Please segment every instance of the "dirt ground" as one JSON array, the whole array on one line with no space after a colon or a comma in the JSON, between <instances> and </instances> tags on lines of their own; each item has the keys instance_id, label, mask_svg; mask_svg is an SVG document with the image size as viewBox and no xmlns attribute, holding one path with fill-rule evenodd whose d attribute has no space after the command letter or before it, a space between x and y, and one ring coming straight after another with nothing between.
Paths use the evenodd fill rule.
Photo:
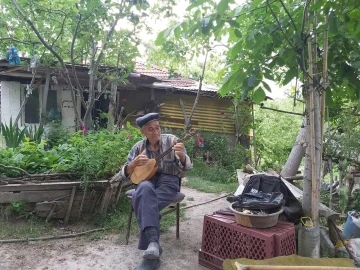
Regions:
<instances>
[{"instance_id":1,"label":"dirt ground","mask_svg":"<svg viewBox=\"0 0 360 270\"><path fill-rule=\"evenodd\" d=\"M89 237L80 237L78 238L16 244L0 244L0 269L5 270L34 269L45 270L72 269L76 270L99 269L120 270L133 269L141 257L142 252L137 249L137 238L134 236L130 238L129 246L118 244L119 235L107 235L104 239L98 240L89 240ZM180 222L180 239L176 240L174 227L167 232L162 234L160 239L162 247L164 251L161 260L161 264L159 270L178 270L182 269L203 270L206 268L198 264L198 251L201 246L203 219L204 214L211 214L217 210L228 206L227 199L223 198L210 203L190 208L185 210L185 219ZM186 206L202 203L219 197L225 194L210 194L197 191L186 187L182 187L182 191L186 194Z\"/></svg>"}]
</instances>

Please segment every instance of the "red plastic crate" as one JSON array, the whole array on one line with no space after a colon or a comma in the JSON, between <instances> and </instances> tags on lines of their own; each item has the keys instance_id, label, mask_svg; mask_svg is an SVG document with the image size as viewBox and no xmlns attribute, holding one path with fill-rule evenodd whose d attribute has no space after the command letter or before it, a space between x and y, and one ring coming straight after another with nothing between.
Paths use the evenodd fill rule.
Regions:
<instances>
[{"instance_id":1,"label":"red plastic crate","mask_svg":"<svg viewBox=\"0 0 360 270\"><path fill-rule=\"evenodd\" d=\"M215 256L203 251L200 248L199 253L199 264L200 264L210 269L217 270L221 270L224 268L222 267L224 259L219 258Z\"/></svg>"},{"instance_id":2,"label":"red plastic crate","mask_svg":"<svg viewBox=\"0 0 360 270\"><path fill-rule=\"evenodd\" d=\"M234 216L215 214L204 216L203 232L201 249L199 253L199 263L201 255L202 265L206 266L204 260L209 259L208 265L219 265L218 260L230 259L242 258L255 259L262 259L271 258L277 256L296 254L295 228L293 224L287 222L279 221L276 226L266 229L256 229L244 227L236 223ZM208 267L211 269L217 269L219 268Z\"/></svg>"},{"instance_id":3,"label":"red plastic crate","mask_svg":"<svg viewBox=\"0 0 360 270\"><path fill-rule=\"evenodd\" d=\"M273 256L285 256L293 254L296 254L296 240L295 229L294 224L286 222L280 221L278 221L277 225L274 227L268 229L272 230L274 232L275 240L275 255Z\"/></svg>"}]
</instances>

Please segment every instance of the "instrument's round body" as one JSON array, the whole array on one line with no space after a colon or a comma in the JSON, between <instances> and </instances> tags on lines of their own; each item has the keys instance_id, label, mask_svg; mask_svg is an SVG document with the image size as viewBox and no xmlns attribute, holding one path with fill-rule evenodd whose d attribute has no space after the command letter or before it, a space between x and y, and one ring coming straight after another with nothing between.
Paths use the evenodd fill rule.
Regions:
<instances>
[{"instance_id":1,"label":"instrument's round body","mask_svg":"<svg viewBox=\"0 0 360 270\"><path fill-rule=\"evenodd\" d=\"M158 167L157 168L157 163L155 159L149 159L147 163L145 165L141 166L137 166L134 170L130 177L131 181L135 184L139 184L140 182L144 180L148 180L152 177L154 176L157 171Z\"/></svg>"}]
</instances>

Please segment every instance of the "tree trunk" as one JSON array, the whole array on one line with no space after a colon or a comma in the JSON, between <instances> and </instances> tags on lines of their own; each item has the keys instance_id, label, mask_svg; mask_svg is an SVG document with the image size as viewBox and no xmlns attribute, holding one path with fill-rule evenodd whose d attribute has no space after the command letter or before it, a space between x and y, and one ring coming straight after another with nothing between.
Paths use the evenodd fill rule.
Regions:
<instances>
[{"instance_id":1,"label":"tree trunk","mask_svg":"<svg viewBox=\"0 0 360 270\"><path fill-rule=\"evenodd\" d=\"M306 137L307 132L308 134L308 126L306 125L306 121L304 120L295 142L295 143L287 160L281 172L281 176L284 177L289 177L294 176L296 175L300 165L305 153L307 142Z\"/></svg>"},{"instance_id":2,"label":"tree trunk","mask_svg":"<svg viewBox=\"0 0 360 270\"><path fill-rule=\"evenodd\" d=\"M114 130L115 126L115 122L117 110L116 102L117 98L116 99L117 91L117 86L115 82L111 83L111 91L110 98L108 115L108 119L107 128L110 130Z\"/></svg>"},{"instance_id":3,"label":"tree trunk","mask_svg":"<svg viewBox=\"0 0 360 270\"><path fill-rule=\"evenodd\" d=\"M311 161L311 157L310 138L309 121L306 121L306 128L307 132L305 137L306 139L305 159L304 163L303 182L303 197L302 204L304 215L305 216L310 216L311 214ZM308 101L307 99L306 106L306 110L308 113Z\"/></svg>"},{"instance_id":4,"label":"tree trunk","mask_svg":"<svg viewBox=\"0 0 360 270\"><path fill-rule=\"evenodd\" d=\"M43 95L43 99L41 115L42 117L46 115L47 105L48 94L50 86L50 71L48 68L46 71L46 79L44 89Z\"/></svg>"},{"instance_id":5,"label":"tree trunk","mask_svg":"<svg viewBox=\"0 0 360 270\"><path fill-rule=\"evenodd\" d=\"M90 65L91 67L90 69L89 84L87 107L84 117L84 122L86 126L87 129L93 129L92 112L93 107L95 102L95 89L94 85L95 81L94 69L93 71L92 65Z\"/></svg>"}]
</instances>

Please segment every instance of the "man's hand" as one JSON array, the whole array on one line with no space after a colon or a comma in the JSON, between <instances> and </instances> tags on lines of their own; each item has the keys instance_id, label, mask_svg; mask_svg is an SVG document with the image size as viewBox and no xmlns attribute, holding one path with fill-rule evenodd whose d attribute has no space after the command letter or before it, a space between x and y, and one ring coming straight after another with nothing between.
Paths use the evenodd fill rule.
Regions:
<instances>
[{"instance_id":1,"label":"man's hand","mask_svg":"<svg viewBox=\"0 0 360 270\"><path fill-rule=\"evenodd\" d=\"M144 165L148 162L149 158L145 155L145 149L141 154L136 157L135 158L129 165L131 164L131 165L135 167L139 166L143 166Z\"/></svg>"},{"instance_id":2,"label":"man's hand","mask_svg":"<svg viewBox=\"0 0 360 270\"><path fill-rule=\"evenodd\" d=\"M174 141L174 145L172 149L173 149L178 157L179 157L182 164L185 165L185 158L186 160L185 152L185 148L183 143L177 143L175 139Z\"/></svg>"},{"instance_id":3,"label":"man's hand","mask_svg":"<svg viewBox=\"0 0 360 270\"><path fill-rule=\"evenodd\" d=\"M144 151L133 159L126 167L126 174L129 175L134 171L135 167L141 166L145 165L148 161L149 159L146 155L146 150L144 150Z\"/></svg>"}]
</instances>

